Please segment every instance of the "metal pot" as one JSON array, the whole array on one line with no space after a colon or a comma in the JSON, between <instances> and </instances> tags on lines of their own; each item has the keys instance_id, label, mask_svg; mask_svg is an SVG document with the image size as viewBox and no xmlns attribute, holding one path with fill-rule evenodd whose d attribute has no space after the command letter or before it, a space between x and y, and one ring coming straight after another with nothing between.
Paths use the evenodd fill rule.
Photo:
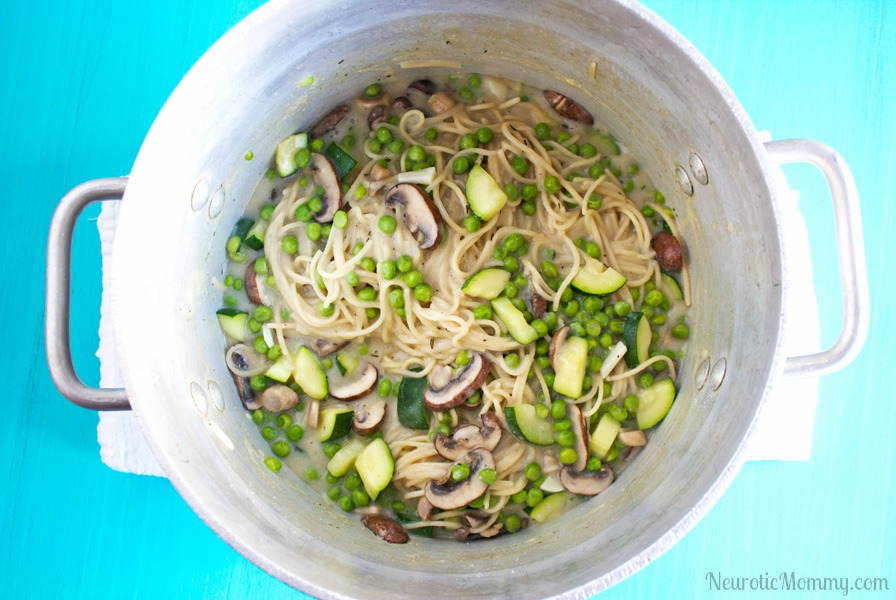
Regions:
<instances>
[{"instance_id":1,"label":"metal pot","mask_svg":"<svg viewBox=\"0 0 896 600\"><path fill-rule=\"evenodd\" d=\"M262 7L215 44L179 84L149 132L129 178L89 182L72 190L62 201L51 227L48 259L47 342L51 371L60 390L76 403L95 409L133 408L160 463L189 505L223 538L260 567L298 589L319 597L407 597L430 595L473 598L566 596L583 597L614 584L658 557L695 524L725 490L743 463L742 449L765 396L780 376L828 373L848 363L862 346L868 325L867 283L856 192L849 170L836 153L817 142L790 141L761 144L740 104L706 60L667 24L641 6L626 1L519 3L477 1L273 3ZM609 490L553 522L482 543L458 544L415 539L405 546L385 544L291 473L271 474L262 463L262 442L236 397L223 358L223 339L213 314L221 299L209 280L224 273L223 244L268 162L243 159L244 148L262 154L288 133L306 126L335 103L383 76L428 72L438 65L513 78L575 97L631 150L676 211L688 247L694 285L692 337L681 370L679 399L645 451ZM831 349L813 356L786 358L780 353L783 261L777 192L770 171L773 162L811 161L828 177L836 216L844 301L843 333ZM114 251L112 292L118 351L128 392L85 388L73 371L68 346L69 242L74 219L87 202L124 196Z\"/></svg>"}]
</instances>

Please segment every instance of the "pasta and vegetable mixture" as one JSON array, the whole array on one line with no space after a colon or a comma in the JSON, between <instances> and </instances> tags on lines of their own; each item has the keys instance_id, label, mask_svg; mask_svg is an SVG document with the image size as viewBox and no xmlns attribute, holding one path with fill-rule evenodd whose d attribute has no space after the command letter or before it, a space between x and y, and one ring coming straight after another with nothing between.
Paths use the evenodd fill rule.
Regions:
<instances>
[{"instance_id":1,"label":"pasta and vegetable mixture","mask_svg":"<svg viewBox=\"0 0 896 600\"><path fill-rule=\"evenodd\" d=\"M409 533L466 540L511 533L558 516L582 499L602 492L647 441L646 433L665 417L675 398L676 367L688 335L689 277L673 213L636 163L610 136L594 127L592 115L574 100L553 91L538 91L504 79L474 74L385 86L375 82L307 130L285 138L276 146L272 167L226 245L228 267L218 319L229 343L226 358L242 401L271 449L264 463L275 473L286 464L388 542L407 542Z\"/></svg>"}]
</instances>

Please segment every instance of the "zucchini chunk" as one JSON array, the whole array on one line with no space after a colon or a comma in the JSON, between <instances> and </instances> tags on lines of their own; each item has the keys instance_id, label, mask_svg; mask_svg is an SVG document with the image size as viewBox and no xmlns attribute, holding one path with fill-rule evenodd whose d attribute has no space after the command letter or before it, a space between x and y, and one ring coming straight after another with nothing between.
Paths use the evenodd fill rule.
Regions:
<instances>
[{"instance_id":1,"label":"zucchini chunk","mask_svg":"<svg viewBox=\"0 0 896 600\"><path fill-rule=\"evenodd\" d=\"M462 285L461 291L470 296L491 300L499 296L504 290L511 277L511 273L503 268L492 267L480 270L470 276Z\"/></svg>"},{"instance_id":2,"label":"zucchini chunk","mask_svg":"<svg viewBox=\"0 0 896 600\"><path fill-rule=\"evenodd\" d=\"M394 460L391 454L389 447L382 438L377 438L370 443L357 458L355 462L355 467L371 500L376 500L378 494L388 486L391 481L394 471Z\"/></svg>"},{"instance_id":3,"label":"zucchini chunk","mask_svg":"<svg viewBox=\"0 0 896 600\"><path fill-rule=\"evenodd\" d=\"M506 204L508 197L490 174L481 166L477 164L471 168L467 179L465 192L471 211L485 222L497 214Z\"/></svg>"},{"instance_id":4,"label":"zucchini chunk","mask_svg":"<svg viewBox=\"0 0 896 600\"><path fill-rule=\"evenodd\" d=\"M350 432L354 413L351 409L340 407L332 407L321 410L320 415L319 439L321 442L332 441L342 438Z\"/></svg>"},{"instance_id":5,"label":"zucchini chunk","mask_svg":"<svg viewBox=\"0 0 896 600\"><path fill-rule=\"evenodd\" d=\"M514 306L508 298L504 297L499 297L491 300L492 308L507 328L512 338L521 344L526 345L531 343L540 338L538 334L525 319L524 314Z\"/></svg>"},{"instance_id":6,"label":"zucchini chunk","mask_svg":"<svg viewBox=\"0 0 896 600\"><path fill-rule=\"evenodd\" d=\"M307 133L298 133L285 138L278 143L275 150L275 163L277 172L280 177L286 177L296 172L299 169L295 162L295 154L298 149L308 148L308 137Z\"/></svg>"},{"instance_id":7,"label":"zucchini chunk","mask_svg":"<svg viewBox=\"0 0 896 600\"><path fill-rule=\"evenodd\" d=\"M367 446L358 438L353 438L339 449L329 461L327 465L327 471L335 477L340 477L346 474L355 463L357 458Z\"/></svg>"},{"instance_id":8,"label":"zucchini chunk","mask_svg":"<svg viewBox=\"0 0 896 600\"><path fill-rule=\"evenodd\" d=\"M604 414L601 418L590 439L589 446L590 451L596 456L601 459L605 457L612 447L615 440L621 428L620 423L608 414Z\"/></svg>"},{"instance_id":9,"label":"zucchini chunk","mask_svg":"<svg viewBox=\"0 0 896 600\"><path fill-rule=\"evenodd\" d=\"M299 348L295 358L294 380L302 389L307 395L314 399L321 400L327 396L328 390L328 384L326 375L316 355L308 348L303 346Z\"/></svg>"},{"instance_id":10,"label":"zucchini chunk","mask_svg":"<svg viewBox=\"0 0 896 600\"><path fill-rule=\"evenodd\" d=\"M554 434L552 426L549 421L538 416L534 405L526 404L505 407L505 416L508 428L516 437L526 442L537 445L550 445L554 443Z\"/></svg>"},{"instance_id":11,"label":"zucchini chunk","mask_svg":"<svg viewBox=\"0 0 896 600\"><path fill-rule=\"evenodd\" d=\"M222 331L228 336L237 340L244 340L249 337L248 320L248 313L232 308L225 308L217 311L217 318Z\"/></svg>"},{"instance_id":12,"label":"zucchini chunk","mask_svg":"<svg viewBox=\"0 0 896 600\"><path fill-rule=\"evenodd\" d=\"M588 356L588 344L584 338L569 336L554 353L552 361L555 371L554 391L565 396L575 399L581 397Z\"/></svg>"},{"instance_id":13,"label":"zucchini chunk","mask_svg":"<svg viewBox=\"0 0 896 600\"><path fill-rule=\"evenodd\" d=\"M626 277L598 260L582 254L582 263L577 273L571 282L572 286L582 292L595 295L605 295L613 293L622 287L627 281Z\"/></svg>"},{"instance_id":14,"label":"zucchini chunk","mask_svg":"<svg viewBox=\"0 0 896 600\"><path fill-rule=\"evenodd\" d=\"M640 364L648 359L648 351L652 336L649 320L640 312L632 312L628 316L624 324L623 333L623 341L627 349L625 356L625 360L627 365L632 368L636 367Z\"/></svg>"},{"instance_id":15,"label":"zucchini chunk","mask_svg":"<svg viewBox=\"0 0 896 600\"><path fill-rule=\"evenodd\" d=\"M673 403L676 393L673 381L669 378L664 378L639 393L639 403L636 412L636 418L639 429L645 430L656 425L665 418Z\"/></svg>"}]
</instances>

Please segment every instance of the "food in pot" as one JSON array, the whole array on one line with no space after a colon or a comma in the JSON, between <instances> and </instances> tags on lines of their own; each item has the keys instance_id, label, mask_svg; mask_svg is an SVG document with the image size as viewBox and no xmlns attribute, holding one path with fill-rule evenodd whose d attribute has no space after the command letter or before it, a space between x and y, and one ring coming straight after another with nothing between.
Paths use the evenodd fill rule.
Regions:
<instances>
[{"instance_id":1,"label":"food in pot","mask_svg":"<svg viewBox=\"0 0 896 600\"><path fill-rule=\"evenodd\" d=\"M467 540L514 532L558 516L581 500L605 491L673 404L677 363L688 335L689 271L672 211L635 162L609 135L592 126L594 119L584 106L555 91L539 92L510 81L476 74L384 86L376 83L276 147L270 172L225 245L229 262L218 319L228 340L227 359L239 396L272 450L264 464L278 472L284 462L346 511L358 512L369 529L390 543L404 543L409 533Z\"/></svg>"}]
</instances>

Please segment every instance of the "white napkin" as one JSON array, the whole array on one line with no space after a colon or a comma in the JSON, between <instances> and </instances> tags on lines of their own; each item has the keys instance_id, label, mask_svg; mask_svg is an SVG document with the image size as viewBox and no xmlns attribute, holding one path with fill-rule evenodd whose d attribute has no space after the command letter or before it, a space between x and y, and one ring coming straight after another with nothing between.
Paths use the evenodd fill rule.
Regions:
<instances>
[{"instance_id":1,"label":"white napkin","mask_svg":"<svg viewBox=\"0 0 896 600\"><path fill-rule=\"evenodd\" d=\"M789 356L817 352L820 346L818 311L812 275L808 236L804 219L798 208L799 193L790 190L783 172L776 168L780 189L784 190L782 207L785 257L791 268L786 270L784 285L788 292L784 309L787 316L783 352ZM811 453L812 436L818 393L818 378L779 381L760 416L746 453L747 460L809 460ZM103 462L114 470L146 475L165 476L142 434L135 415L130 412L99 412L98 437ZM97 223L102 244L103 288L99 334L100 387L122 387L123 383L115 351L115 343L107 288L119 206L117 202L105 202ZM768 133L762 132L760 138L769 139Z\"/></svg>"}]
</instances>

